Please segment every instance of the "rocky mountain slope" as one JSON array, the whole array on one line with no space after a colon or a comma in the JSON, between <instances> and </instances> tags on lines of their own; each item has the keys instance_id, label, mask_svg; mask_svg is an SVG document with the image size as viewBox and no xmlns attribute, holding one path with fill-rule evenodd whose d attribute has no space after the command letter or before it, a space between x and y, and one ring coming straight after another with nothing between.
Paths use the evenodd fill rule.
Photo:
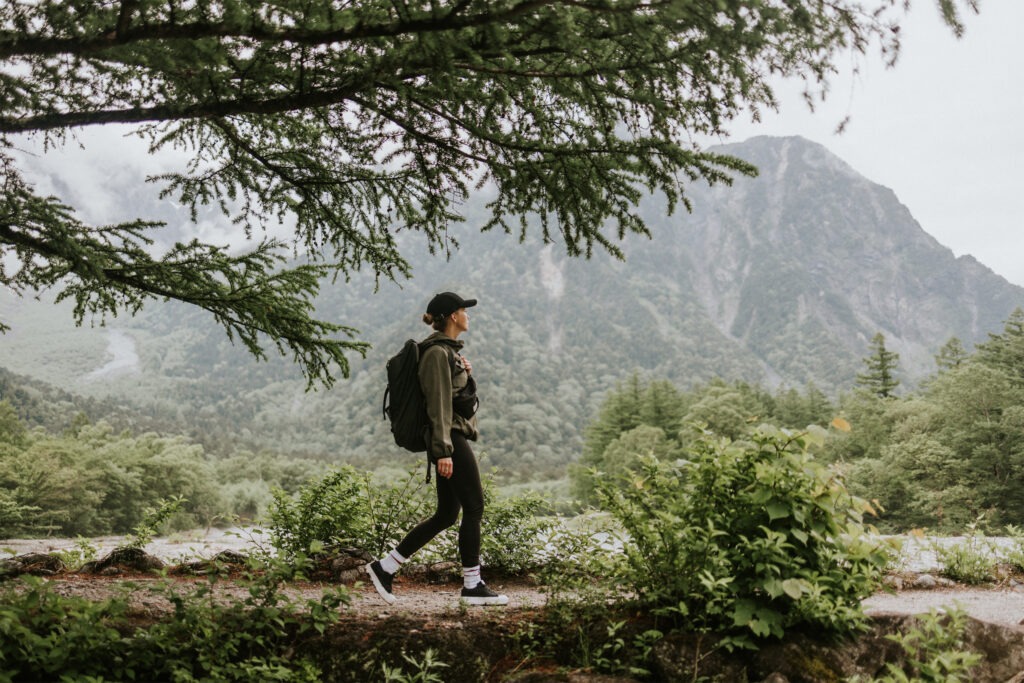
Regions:
<instances>
[{"instance_id":1,"label":"rocky mountain slope","mask_svg":"<svg viewBox=\"0 0 1024 683\"><path fill-rule=\"evenodd\" d=\"M760 177L738 179L732 187L691 187L692 212L667 216L655 197L641 205L653 239L627 238L624 262L599 253L589 260L568 259L558 246L476 231L478 206L466 206L467 223L451 227L461 246L447 258L425 254L412 234L406 243L415 278L396 285L358 274L349 281L325 286L317 308L322 317L354 326L374 347L365 360L353 358L352 376L329 391L305 392L303 380L285 358L258 364L229 342L203 313L172 304L152 305L138 318L109 321L110 329L73 330L68 313L30 301L0 297L0 314L15 330L0 340L0 365L86 395L113 397L151 415L168 415L207 445L263 447L369 464L404 460L394 447L380 416L384 361L409 337L427 335L418 317L433 292L450 289L479 298L466 339L484 401L481 447L491 461L521 478L547 477L577 456L582 432L608 389L631 374L670 379L685 388L714 377L800 387L810 381L831 395L850 387L872 336L881 331L900 356L905 389L934 370L932 355L953 335L969 346L998 330L1013 308L1024 305L1024 292L969 257L958 258L928 235L891 191L863 177L823 147L800 138L757 138L720 150L756 163Z\"/></svg>"}]
</instances>

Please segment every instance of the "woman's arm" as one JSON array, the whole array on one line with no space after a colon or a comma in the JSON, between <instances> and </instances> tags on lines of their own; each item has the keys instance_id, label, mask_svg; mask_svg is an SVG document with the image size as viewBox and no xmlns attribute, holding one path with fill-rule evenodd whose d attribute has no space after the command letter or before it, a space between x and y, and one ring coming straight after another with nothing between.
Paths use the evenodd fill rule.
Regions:
<instances>
[{"instance_id":1,"label":"woman's arm","mask_svg":"<svg viewBox=\"0 0 1024 683\"><path fill-rule=\"evenodd\" d=\"M453 416L452 401L453 389L450 363L447 350L438 344L428 348L421 356L418 370L421 387L424 391L427 413L431 429L429 452L431 459L436 460L450 457L454 449L450 437Z\"/></svg>"}]
</instances>

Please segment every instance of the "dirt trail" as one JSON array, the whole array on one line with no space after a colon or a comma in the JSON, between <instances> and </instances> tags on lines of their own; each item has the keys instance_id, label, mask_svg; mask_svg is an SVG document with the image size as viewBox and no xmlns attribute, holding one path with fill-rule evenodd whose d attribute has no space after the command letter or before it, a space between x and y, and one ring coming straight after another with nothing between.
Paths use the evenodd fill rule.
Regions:
<instances>
[{"instance_id":1,"label":"dirt trail","mask_svg":"<svg viewBox=\"0 0 1024 683\"><path fill-rule=\"evenodd\" d=\"M486 614L491 617L543 606L547 596L539 587L523 582L491 581L492 587L510 596L509 608L460 608L458 584L430 585L400 579L394 585L398 601L394 606L384 603L368 583L351 589L350 612L381 619L400 614L461 617L467 614ZM1019 626L1024 618L1024 586L977 587L955 586L923 590L909 589L893 593L881 592L864 601L867 614L893 613L904 614L926 613L930 610L958 606L977 619L1004 625ZM249 531L234 529L191 533L155 539L146 549L150 553L172 564L187 559L208 558L225 549L248 551L260 540ZM0 550L9 556L33 552L67 551L76 548L76 541L71 539L0 540ZM114 589L117 580L90 577L62 579L60 589L62 593L99 596ZM919 573L936 570L934 557L922 542L905 546L906 560L903 567ZM302 584L288 589L298 597L317 598L328 584ZM101 556L124 541L123 537L106 537L87 540ZM958 539L943 539L952 543Z\"/></svg>"}]
</instances>

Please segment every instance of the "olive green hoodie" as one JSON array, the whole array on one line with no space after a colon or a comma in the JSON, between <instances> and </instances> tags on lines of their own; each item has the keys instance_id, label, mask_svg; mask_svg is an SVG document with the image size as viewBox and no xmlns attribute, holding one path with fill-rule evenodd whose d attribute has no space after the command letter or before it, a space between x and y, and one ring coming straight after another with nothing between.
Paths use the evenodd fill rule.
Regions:
<instances>
[{"instance_id":1,"label":"olive green hoodie","mask_svg":"<svg viewBox=\"0 0 1024 683\"><path fill-rule=\"evenodd\" d=\"M449 431L453 429L463 434L470 440L476 440L478 435L476 417L464 418L453 411L453 397L466 387L469 377L463 365L459 352L463 346L463 342L449 337L441 332L435 332L420 343L431 344L421 355L418 370L419 380L425 396L427 413L430 427L429 454L431 460L452 456L453 448ZM454 353L455 365L453 370L449 357Z\"/></svg>"}]
</instances>

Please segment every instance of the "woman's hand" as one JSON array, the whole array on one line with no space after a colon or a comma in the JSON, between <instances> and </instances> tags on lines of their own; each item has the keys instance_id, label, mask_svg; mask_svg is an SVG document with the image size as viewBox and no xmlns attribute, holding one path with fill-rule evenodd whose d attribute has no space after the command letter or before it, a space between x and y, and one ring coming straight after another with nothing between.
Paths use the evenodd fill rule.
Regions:
<instances>
[{"instance_id":1,"label":"woman's hand","mask_svg":"<svg viewBox=\"0 0 1024 683\"><path fill-rule=\"evenodd\" d=\"M468 358L460 355L462 362L463 366L468 374L471 374L472 370L472 365Z\"/></svg>"},{"instance_id":2,"label":"woman's hand","mask_svg":"<svg viewBox=\"0 0 1024 683\"><path fill-rule=\"evenodd\" d=\"M453 471L453 461L451 457L437 459L437 471L439 476L446 478L451 478Z\"/></svg>"}]
</instances>

